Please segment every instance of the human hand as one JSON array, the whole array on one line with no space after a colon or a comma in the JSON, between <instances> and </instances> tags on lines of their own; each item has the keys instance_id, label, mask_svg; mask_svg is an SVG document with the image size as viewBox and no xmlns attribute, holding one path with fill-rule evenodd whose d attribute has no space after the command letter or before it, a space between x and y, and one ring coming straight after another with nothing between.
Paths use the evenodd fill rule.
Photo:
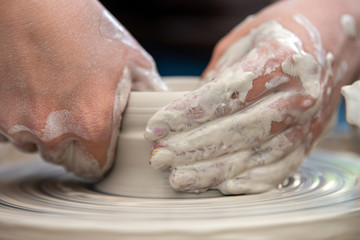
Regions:
<instances>
[{"instance_id":1,"label":"human hand","mask_svg":"<svg viewBox=\"0 0 360 240\"><path fill-rule=\"evenodd\" d=\"M357 1L294 0L280 2L262 11L239 26L217 44L211 61L204 74L203 84L180 100L171 103L158 112L149 120L145 136L149 140L157 142L151 154L150 164L155 168L164 169L170 168L171 172L169 181L172 187L178 191L201 192L210 189L218 189L225 194L257 193L275 188L285 179L296 171L319 137L333 124L341 86L353 80L360 63L359 54L352 54L359 51L359 28L355 25L360 21L358 8L353 8ZM327 6L326 14L322 12L323 6ZM344 14L349 14L344 21Z\"/></svg>"},{"instance_id":2,"label":"human hand","mask_svg":"<svg viewBox=\"0 0 360 240\"><path fill-rule=\"evenodd\" d=\"M131 90L160 90L165 88L157 73L152 59L123 27L111 15L104 7L95 0L63 1L17 1L5 0L0 7L0 93L2 97L0 104L0 131L6 138L22 149L32 151L38 149L45 160L63 165L69 170L82 177L91 178L99 177L111 167L113 160L122 112L126 105Z\"/></svg>"}]
</instances>

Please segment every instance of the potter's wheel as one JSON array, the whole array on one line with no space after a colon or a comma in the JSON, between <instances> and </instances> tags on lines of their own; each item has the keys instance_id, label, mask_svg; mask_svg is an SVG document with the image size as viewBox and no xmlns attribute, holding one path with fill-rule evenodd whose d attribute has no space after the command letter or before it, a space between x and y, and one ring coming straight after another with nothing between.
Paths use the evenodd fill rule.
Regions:
<instances>
[{"instance_id":1,"label":"potter's wheel","mask_svg":"<svg viewBox=\"0 0 360 240\"><path fill-rule=\"evenodd\" d=\"M102 193L94 189L91 183L85 183L66 173L61 168L44 163L38 158L17 164L4 167L0 171L0 233L1 239L131 239L275 239L357 239L353 236L360 236L360 156L348 153L333 153L317 151L303 165L296 176L291 179L281 188L262 194L242 196L215 197L195 199L163 199L122 197Z\"/></svg>"}]
</instances>

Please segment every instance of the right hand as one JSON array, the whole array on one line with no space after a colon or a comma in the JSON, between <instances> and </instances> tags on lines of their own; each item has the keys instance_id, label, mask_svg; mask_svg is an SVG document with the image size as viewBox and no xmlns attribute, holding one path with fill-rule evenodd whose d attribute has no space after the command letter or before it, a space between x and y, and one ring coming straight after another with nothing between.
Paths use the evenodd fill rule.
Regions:
<instances>
[{"instance_id":1,"label":"right hand","mask_svg":"<svg viewBox=\"0 0 360 240\"><path fill-rule=\"evenodd\" d=\"M356 0L329 0L293 0L280 2L265 9L248 21L236 28L218 43L204 75L203 85L188 94L182 99L172 102L154 115L148 122L146 135L147 139L156 141L150 160L153 167L171 170L170 183L176 191L200 192L209 189L218 189L226 194L257 193L275 188L286 178L295 172L320 136L326 131L333 121L340 96L340 87L351 82L358 71L360 64L359 54L353 54L360 51L360 30L358 25L356 36L347 36L342 28L340 20L343 14L352 14L359 23L360 13ZM326 13L322 12L325 5L327 9ZM329 25L333 26L329 32Z\"/></svg>"},{"instance_id":2,"label":"right hand","mask_svg":"<svg viewBox=\"0 0 360 240\"><path fill-rule=\"evenodd\" d=\"M21 1L3 0L0 7L0 132L9 140L22 149L32 151L38 149L45 160L63 165L69 170L82 177L98 178L112 166L122 112L126 106L130 90L162 90L164 86L157 73L152 59L123 27L111 15L104 7L95 0L63 0Z\"/></svg>"}]
</instances>

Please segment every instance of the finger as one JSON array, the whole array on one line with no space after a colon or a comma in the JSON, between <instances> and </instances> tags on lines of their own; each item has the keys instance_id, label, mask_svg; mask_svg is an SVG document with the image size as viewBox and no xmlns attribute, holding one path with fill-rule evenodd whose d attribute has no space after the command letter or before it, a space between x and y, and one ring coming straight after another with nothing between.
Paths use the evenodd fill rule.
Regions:
<instances>
[{"instance_id":1,"label":"finger","mask_svg":"<svg viewBox=\"0 0 360 240\"><path fill-rule=\"evenodd\" d=\"M170 132L179 132L190 129L217 118L231 114L245 108L257 100L277 90L294 90L301 91L314 97L319 97L321 67L314 57L304 51L300 39L277 23L268 22L255 29L243 39L229 47L228 53L219 60L219 66L212 80L190 94L182 100L172 103L151 118L146 131L146 138L150 140L156 140L165 136ZM235 44L245 45L251 48L240 60L232 56L237 54L238 48Z\"/></svg>"},{"instance_id":2,"label":"finger","mask_svg":"<svg viewBox=\"0 0 360 240\"><path fill-rule=\"evenodd\" d=\"M220 157L203 162L199 162L185 166L179 166L172 170L169 180L170 184L174 189L179 191L200 192L215 188L224 181L231 179L244 172L257 167L271 164L281 160L300 145L304 138L305 134L300 126L296 126L288 129L280 134L275 136L265 143L257 147L247 150L225 155Z\"/></svg>"},{"instance_id":3,"label":"finger","mask_svg":"<svg viewBox=\"0 0 360 240\"><path fill-rule=\"evenodd\" d=\"M26 152L33 152L37 150L36 142L36 138L35 138L33 133L30 129L25 126L21 125L16 125L11 128L10 128L8 132L3 134L2 136L6 138L12 143L19 149Z\"/></svg>"},{"instance_id":4,"label":"finger","mask_svg":"<svg viewBox=\"0 0 360 240\"><path fill-rule=\"evenodd\" d=\"M149 140L156 140L166 135L170 132L180 132L184 130L193 128L227 113L234 112L237 108L236 104L244 104L247 93L252 86L252 81L254 77L252 73L246 73L242 71L229 70L221 75L217 81L213 81L206 84L191 93L187 94L183 99L173 102L158 112L148 121L145 137ZM162 132L162 135L157 135L157 132ZM160 131L156 131L159 129L163 129Z\"/></svg>"},{"instance_id":5,"label":"finger","mask_svg":"<svg viewBox=\"0 0 360 240\"><path fill-rule=\"evenodd\" d=\"M311 112L304 111L308 106L303 95L294 95L290 92L284 92L270 95L255 105L241 112L209 122L198 128L171 136L160 141L155 146L151 155L151 165L155 168L165 169L208 159L212 159L227 154L257 146L268 139L272 136L277 134L295 123L307 118L315 111L310 108Z\"/></svg>"},{"instance_id":6,"label":"finger","mask_svg":"<svg viewBox=\"0 0 360 240\"><path fill-rule=\"evenodd\" d=\"M147 140L157 140L172 132L180 132L192 129L212 120L235 113L244 109L270 94L281 89L301 92L301 87L299 81L283 73L279 66L274 68L278 68L273 72L256 79L254 73L250 72L244 72L239 65L235 65L220 74L211 82L205 84L196 90L188 94L182 99L171 103L151 117L147 124L145 136Z\"/></svg>"},{"instance_id":7,"label":"finger","mask_svg":"<svg viewBox=\"0 0 360 240\"><path fill-rule=\"evenodd\" d=\"M279 87L287 82L290 79L282 73L278 74L273 74L267 83L267 77L256 80L256 82L252 82L254 74L247 72L235 72L230 70L219 76L219 81L209 82L193 92L186 95L183 99L173 102L153 115L148 122L146 129L145 138L153 141L164 137L171 132L180 132L195 128L212 120L233 114L249 106L260 99L276 91ZM268 88L265 86L274 86ZM226 84L223 83L225 78Z\"/></svg>"},{"instance_id":8,"label":"finger","mask_svg":"<svg viewBox=\"0 0 360 240\"><path fill-rule=\"evenodd\" d=\"M306 156L305 152L306 146L299 146L296 150L287 155L279 161L273 164L256 167L247 172L245 172L234 178L230 180L226 180L217 187L222 193L227 195L234 194L258 193L267 191L273 189L277 188L285 179L296 172L296 171L304 160Z\"/></svg>"},{"instance_id":9,"label":"finger","mask_svg":"<svg viewBox=\"0 0 360 240\"><path fill-rule=\"evenodd\" d=\"M42 137L37 133L23 126L13 126L10 132L9 138L15 146L24 151L32 152L38 150L44 160L56 164L61 165L69 171L81 177L88 178L97 178L103 175L104 172L110 168L106 162L107 158L109 155L107 150L109 145L109 140L103 139L95 142L80 137L73 133L65 133L51 139Z\"/></svg>"}]
</instances>

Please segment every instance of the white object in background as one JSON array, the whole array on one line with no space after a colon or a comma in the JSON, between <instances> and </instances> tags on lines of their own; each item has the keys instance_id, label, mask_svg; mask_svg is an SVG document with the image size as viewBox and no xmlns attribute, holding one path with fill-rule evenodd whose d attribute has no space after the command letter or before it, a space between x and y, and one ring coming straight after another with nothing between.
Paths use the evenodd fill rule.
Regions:
<instances>
[{"instance_id":1,"label":"white object in background","mask_svg":"<svg viewBox=\"0 0 360 240\"><path fill-rule=\"evenodd\" d=\"M360 127L360 80L357 81L351 85L349 85L342 87L341 92L345 98L346 106L346 119L348 123L354 125L358 127Z\"/></svg>"}]
</instances>

